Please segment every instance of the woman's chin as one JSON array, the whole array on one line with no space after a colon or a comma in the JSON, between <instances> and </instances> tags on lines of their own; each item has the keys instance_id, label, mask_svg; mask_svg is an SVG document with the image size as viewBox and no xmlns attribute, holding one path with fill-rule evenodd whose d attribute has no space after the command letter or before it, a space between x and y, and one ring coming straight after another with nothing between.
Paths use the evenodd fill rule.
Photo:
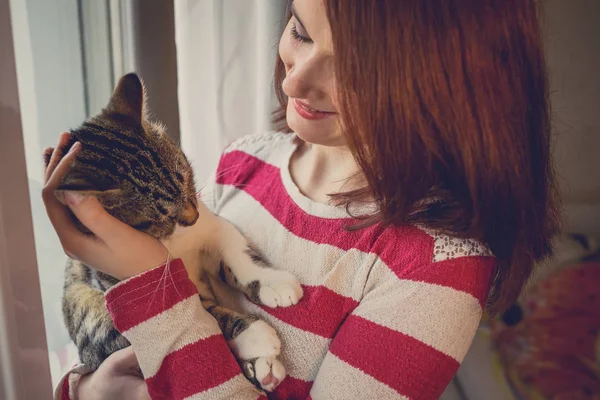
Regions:
<instances>
[{"instance_id":1,"label":"woman's chin","mask_svg":"<svg viewBox=\"0 0 600 400\"><path fill-rule=\"evenodd\" d=\"M333 119L330 121L326 120L308 121L296 115L292 116L288 114L287 122L289 127L294 131L299 138L308 143L326 146L342 146L346 143L337 123Z\"/></svg>"}]
</instances>

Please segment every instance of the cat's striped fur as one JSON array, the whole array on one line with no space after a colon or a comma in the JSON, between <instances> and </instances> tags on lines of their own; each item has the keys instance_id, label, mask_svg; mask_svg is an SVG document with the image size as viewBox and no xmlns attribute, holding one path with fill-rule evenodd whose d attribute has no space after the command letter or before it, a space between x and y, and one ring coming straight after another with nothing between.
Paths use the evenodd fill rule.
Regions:
<instances>
[{"instance_id":1,"label":"cat's striped fur","mask_svg":"<svg viewBox=\"0 0 600 400\"><path fill-rule=\"evenodd\" d=\"M86 121L78 128L71 131L71 141L63 151L67 151L75 141L80 141L82 147L70 169L64 177L56 193L59 200L64 201L64 191L76 191L96 196L110 214L130 225L159 239L169 238L177 225L189 226L195 223L199 216L192 168L183 153L167 135L163 126L148 121L144 110L145 90L136 74L128 74L121 79L107 107L98 115ZM129 345L128 341L115 329L104 302L104 292L119 281L114 278L95 270L78 261L67 260L63 304L64 319L70 335L77 346L81 361L93 371L111 354ZM235 340L259 318L234 312L218 305L209 291L200 294L204 306L217 320L227 340ZM248 284L241 284L236 277L234 266L222 267L221 276L229 283L260 303L261 272L269 267L266 261L254 250L246 244L244 252L248 263L255 265L258 276ZM245 371L251 369L253 360L239 360ZM249 374L249 378L260 386L258 378ZM227 251L227 245L223 244L218 252Z\"/></svg>"}]
</instances>

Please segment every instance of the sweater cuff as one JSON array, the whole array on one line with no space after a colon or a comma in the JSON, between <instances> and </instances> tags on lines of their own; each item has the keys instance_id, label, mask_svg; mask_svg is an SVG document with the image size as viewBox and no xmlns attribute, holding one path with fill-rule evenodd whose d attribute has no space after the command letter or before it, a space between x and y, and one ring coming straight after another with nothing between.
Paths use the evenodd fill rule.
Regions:
<instances>
[{"instance_id":1,"label":"sweater cuff","mask_svg":"<svg viewBox=\"0 0 600 400\"><path fill-rule=\"evenodd\" d=\"M105 294L106 306L114 321L116 329L122 333L155 316L169 309L178 303L190 297L198 295L197 288L190 280L184 265L181 259L175 259L160 266L120 282L108 290Z\"/></svg>"},{"instance_id":2,"label":"sweater cuff","mask_svg":"<svg viewBox=\"0 0 600 400\"><path fill-rule=\"evenodd\" d=\"M84 364L78 364L62 376L54 392L54 400L78 400L77 391L80 379L85 375L91 372Z\"/></svg>"}]
</instances>

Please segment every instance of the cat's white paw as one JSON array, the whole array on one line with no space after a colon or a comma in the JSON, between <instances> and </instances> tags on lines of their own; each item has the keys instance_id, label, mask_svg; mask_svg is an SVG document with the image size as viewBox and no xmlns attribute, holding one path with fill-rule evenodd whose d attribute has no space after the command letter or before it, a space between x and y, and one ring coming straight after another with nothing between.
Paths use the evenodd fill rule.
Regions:
<instances>
[{"instance_id":1,"label":"cat's white paw","mask_svg":"<svg viewBox=\"0 0 600 400\"><path fill-rule=\"evenodd\" d=\"M230 347L238 359L243 360L250 360L256 358L262 358L275 357L280 354L281 342L275 330L265 322L261 320L257 320L235 338L229 341Z\"/></svg>"},{"instance_id":2,"label":"cat's white paw","mask_svg":"<svg viewBox=\"0 0 600 400\"><path fill-rule=\"evenodd\" d=\"M260 302L264 305L271 308L282 307L286 307L297 304L303 295L303 290L297 278L291 274L285 271L271 270L264 276L260 278L260 289L258 294Z\"/></svg>"},{"instance_id":3,"label":"cat's white paw","mask_svg":"<svg viewBox=\"0 0 600 400\"><path fill-rule=\"evenodd\" d=\"M286 372L282 363L274 357L262 357L250 362L245 362L243 367L244 369L244 374L250 379L258 383L265 391L270 392L274 390L283 380L285 378Z\"/></svg>"}]
</instances>

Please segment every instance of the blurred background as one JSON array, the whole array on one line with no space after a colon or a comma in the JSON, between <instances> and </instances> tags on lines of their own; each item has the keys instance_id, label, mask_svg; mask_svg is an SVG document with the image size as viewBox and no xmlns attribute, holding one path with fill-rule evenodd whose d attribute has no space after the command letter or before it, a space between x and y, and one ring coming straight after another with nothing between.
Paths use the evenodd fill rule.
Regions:
<instances>
[{"instance_id":1,"label":"blurred background","mask_svg":"<svg viewBox=\"0 0 600 400\"><path fill-rule=\"evenodd\" d=\"M22 134L15 136L3 130L0 143L4 150L24 145L28 187L23 198L29 193L35 248L43 308L43 323L53 385L74 362L76 353L62 322L61 301L65 256L45 214L40 194L42 185L42 148L54 145L60 132L79 125L85 118L98 112L105 105L119 76L134 70L146 81L150 108L157 119L163 121L192 161L199 183L205 179L216 165L222 148L237 137L271 130L270 115L276 104L272 87L272 75L286 2L275 0L0 0L2 70L15 67ZM565 236L556 238L559 250L557 258L543 266L518 305L498 320L485 320L465 361L443 399L600 399L600 302L596 238L600 237L600 124L600 0L543 0L543 20L552 96L555 158L568 222ZM2 80L3 109L9 92ZM5 218L4 229L13 229ZM0 158L0 168L7 168Z\"/></svg>"}]
</instances>

